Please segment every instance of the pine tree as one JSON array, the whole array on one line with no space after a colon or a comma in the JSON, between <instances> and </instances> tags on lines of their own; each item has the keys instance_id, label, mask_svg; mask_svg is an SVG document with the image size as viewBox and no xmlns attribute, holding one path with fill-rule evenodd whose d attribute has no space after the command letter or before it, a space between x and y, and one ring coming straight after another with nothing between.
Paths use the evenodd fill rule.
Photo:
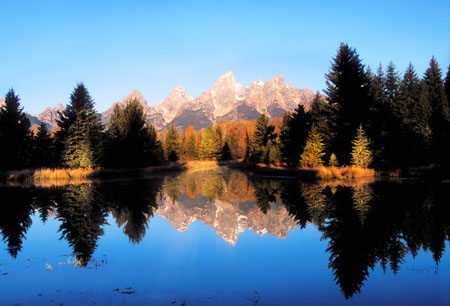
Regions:
<instances>
[{"instance_id":1,"label":"pine tree","mask_svg":"<svg viewBox=\"0 0 450 306\"><path fill-rule=\"evenodd\" d=\"M400 85L400 81L399 80L400 78L395 66L393 62L391 61L388 66L386 71L385 82L385 92L386 98L388 103L393 104L395 104L397 98Z\"/></svg>"},{"instance_id":2,"label":"pine tree","mask_svg":"<svg viewBox=\"0 0 450 306\"><path fill-rule=\"evenodd\" d=\"M144 153L146 156L148 162L145 164L152 165L156 165L164 160L164 154L161 142L158 137L156 130L150 122L147 122L146 135L146 140L144 148Z\"/></svg>"},{"instance_id":3,"label":"pine tree","mask_svg":"<svg viewBox=\"0 0 450 306\"><path fill-rule=\"evenodd\" d=\"M450 66L449 64L448 69L444 82L445 92L447 98L447 102L450 107Z\"/></svg>"},{"instance_id":4,"label":"pine tree","mask_svg":"<svg viewBox=\"0 0 450 306\"><path fill-rule=\"evenodd\" d=\"M265 114L262 114L257 120L255 128L253 135L253 140L250 148L249 157L250 161L257 162L264 162L270 146L272 145L271 143L277 138L277 134L274 132L276 127L268 124L268 119Z\"/></svg>"},{"instance_id":5,"label":"pine tree","mask_svg":"<svg viewBox=\"0 0 450 306\"><path fill-rule=\"evenodd\" d=\"M325 155L324 150L323 137L319 134L315 125L313 125L309 133L304 150L300 157L300 164L302 168L313 168L323 164L322 157Z\"/></svg>"},{"instance_id":6,"label":"pine tree","mask_svg":"<svg viewBox=\"0 0 450 306\"><path fill-rule=\"evenodd\" d=\"M30 123L20 104L20 100L12 88L6 93L4 104L0 109L0 170L20 169L27 167L29 163L30 147L31 140Z\"/></svg>"},{"instance_id":7,"label":"pine tree","mask_svg":"<svg viewBox=\"0 0 450 306\"><path fill-rule=\"evenodd\" d=\"M335 105L331 105L323 100L319 93L317 93L311 105L308 115L310 119L311 123L315 125L319 134L322 135L325 147L326 148L330 148L334 141L336 136L337 115L338 111Z\"/></svg>"},{"instance_id":8,"label":"pine tree","mask_svg":"<svg viewBox=\"0 0 450 306\"><path fill-rule=\"evenodd\" d=\"M389 150L391 147L390 141L391 135L394 130L393 125L394 121L392 115L392 104L388 102L385 92L386 79L384 74L382 65L380 63L376 74L372 74L371 70L367 68L367 76L369 88L370 107L366 127L367 132L369 136L373 141L374 155L374 161L377 165L384 166L388 163L389 155L392 150Z\"/></svg>"},{"instance_id":9,"label":"pine tree","mask_svg":"<svg viewBox=\"0 0 450 306\"><path fill-rule=\"evenodd\" d=\"M115 167L143 167L156 164L161 160L160 144L157 138L156 130L150 123L146 124L146 116L142 106L137 99L134 98L127 102L123 110L116 104L110 119L109 126L109 130L110 140L108 148L108 157L109 165Z\"/></svg>"},{"instance_id":10,"label":"pine tree","mask_svg":"<svg viewBox=\"0 0 450 306\"><path fill-rule=\"evenodd\" d=\"M171 124L164 140L164 154L166 159L170 161L176 161L178 160L180 155L180 151L179 136L177 131L173 124Z\"/></svg>"},{"instance_id":11,"label":"pine tree","mask_svg":"<svg viewBox=\"0 0 450 306\"><path fill-rule=\"evenodd\" d=\"M231 160L232 158L231 150L229 145L227 141L226 141L223 146L221 152L221 159L224 160Z\"/></svg>"},{"instance_id":12,"label":"pine tree","mask_svg":"<svg viewBox=\"0 0 450 306\"><path fill-rule=\"evenodd\" d=\"M432 148L435 161L441 163L448 163L448 156L450 152L448 149L448 140L450 136L450 112L443 81L441 71L435 58L433 56L424 76L424 80L428 89L428 95L431 107L430 125L433 135L433 143Z\"/></svg>"},{"instance_id":13,"label":"pine tree","mask_svg":"<svg viewBox=\"0 0 450 306\"><path fill-rule=\"evenodd\" d=\"M70 102L65 109L60 115L57 121L60 130L55 133L56 147L64 164L69 167L90 167L100 165L103 160L103 131L104 127L101 123L101 118L94 108L94 103L83 83L79 83L75 88L70 97Z\"/></svg>"},{"instance_id":14,"label":"pine tree","mask_svg":"<svg viewBox=\"0 0 450 306\"><path fill-rule=\"evenodd\" d=\"M335 167L339 166L339 163L337 158L335 154L333 152L330 156L328 164L330 165L328 166Z\"/></svg>"},{"instance_id":15,"label":"pine tree","mask_svg":"<svg viewBox=\"0 0 450 306\"><path fill-rule=\"evenodd\" d=\"M288 111L284 116L282 126L280 133L280 149L283 161L287 163L288 166L297 166L298 164L299 157L304 147L308 131L309 121L309 116L305 111L303 105L299 104L291 115Z\"/></svg>"},{"instance_id":16,"label":"pine tree","mask_svg":"<svg viewBox=\"0 0 450 306\"><path fill-rule=\"evenodd\" d=\"M349 155L353 131L357 128L361 121L366 123L369 106L368 84L363 65L355 49L349 47L347 44L341 43L339 50L334 58L330 69L326 76L326 80L327 87L324 92L328 95L328 100L331 105L335 105L338 108L337 133L332 149L342 160L345 164L351 159Z\"/></svg>"},{"instance_id":17,"label":"pine tree","mask_svg":"<svg viewBox=\"0 0 450 306\"><path fill-rule=\"evenodd\" d=\"M251 144L252 144L247 130L246 132L245 143L246 147L244 159L243 161L246 162L250 161L250 156Z\"/></svg>"},{"instance_id":18,"label":"pine tree","mask_svg":"<svg viewBox=\"0 0 450 306\"><path fill-rule=\"evenodd\" d=\"M197 145L196 140L194 135L189 135L184 148L184 154L186 159L189 160L194 160L198 158L197 149Z\"/></svg>"},{"instance_id":19,"label":"pine tree","mask_svg":"<svg viewBox=\"0 0 450 306\"><path fill-rule=\"evenodd\" d=\"M47 167L51 166L53 161L52 158L52 150L53 152L52 144L52 140L48 132L47 125L43 122L41 122L38 128L37 134L33 138L32 163L33 167Z\"/></svg>"},{"instance_id":20,"label":"pine tree","mask_svg":"<svg viewBox=\"0 0 450 306\"><path fill-rule=\"evenodd\" d=\"M352 158L351 161L353 165L365 168L369 166L372 161L372 153L369 148L370 143L365 133L361 124L358 129L355 137L352 142L353 146L351 154Z\"/></svg>"},{"instance_id":21,"label":"pine tree","mask_svg":"<svg viewBox=\"0 0 450 306\"><path fill-rule=\"evenodd\" d=\"M392 118L390 136L388 146L389 157L393 165L409 165L419 161L416 153L411 151L413 151L420 148L416 146L418 139L413 134L412 124L419 119L414 117L423 115L412 111L419 106L420 91L420 80L419 80L412 64L409 65L398 88L394 102L392 105Z\"/></svg>"},{"instance_id":22,"label":"pine tree","mask_svg":"<svg viewBox=\"0 0 450 306\"><path fill-rule=\"evenodd\" d=\"M212 127L213 126L209 126L203 134L201 139L200 148L200 158L206 160L216 160L219 158L221 150L221 142L219 138L220 137L217 133Z\"/></svg>"}]
</instances>

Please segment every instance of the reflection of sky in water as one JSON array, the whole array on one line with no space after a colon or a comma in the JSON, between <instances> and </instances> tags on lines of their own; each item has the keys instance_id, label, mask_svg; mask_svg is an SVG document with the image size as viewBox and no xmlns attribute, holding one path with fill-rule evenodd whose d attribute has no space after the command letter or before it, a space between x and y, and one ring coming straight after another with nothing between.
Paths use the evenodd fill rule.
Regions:
<instances>
[{"instance_id":1,"label":"reflection of sky in water","mask_svg":"<svg viewBox=\"0 0 450 306\"><path fill-rule=\"evenodd\" d=\"M140 244L130 244L129 239L109 215L104 235L100 239L93 257L87 268L77 268L67 263L67 257L61 256L71 254L72 250L64 239L60 241L59 222L52 217L44 226L36 215L32 217L33 224L26 234L22 250L14 261L7 252L5 244L1 243L0 260L0 273L9 273L0 277L0 304L11 305L17 303L24 305L58 304L70 305L91 304L95 302L100 305L152 304L180 305L184 299L187 305L254 305L246 297L253 298L256 290L259 294L259 305L329 305L344 304L377 305L381 304L398 305L447 305L449 301L449 278L450 256L447 250L439 265L439 271L435 274L432 254L421 251L414 260L409 253L396 276L388 269L385 274L378 264L365 283L361 293L346 301L333 279L332 271L328 269L329 255L326 251L328 241L320 240L321 234L314 225L288 232L287 239L279 239L267 234L261 237L248 229L241 233L235 246L231 246L215 233L214 229L196 221L184 232L177 232L167 220L157 215L150 219L148 231ZM45 269L47 262L54 268L50 272ZM123 294L122 291L137 291L133 294ZM102 259L108 263L102 266Z\"/></svg>"}]
</instances>

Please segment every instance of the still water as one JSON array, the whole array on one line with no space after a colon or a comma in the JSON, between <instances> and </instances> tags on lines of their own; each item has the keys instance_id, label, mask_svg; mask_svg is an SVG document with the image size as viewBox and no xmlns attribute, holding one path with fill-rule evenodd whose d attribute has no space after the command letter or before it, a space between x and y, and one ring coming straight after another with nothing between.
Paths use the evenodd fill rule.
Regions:
<instances>
[{"instance_id":1,"label":"still water","mask_svg":"<svg viewBox=\"0 0 450 306\"><path fill-rule=\"evenodd\" d=\"M0 186L0 232L3 240L0 244L0 305L310 305L450 305L449 289L450 185L438 182L357 180L353 181L310 183L287 178L262 177L225 168L169 174L142 179L105 181L63 186Z\"/></svg>"}]
</instances>

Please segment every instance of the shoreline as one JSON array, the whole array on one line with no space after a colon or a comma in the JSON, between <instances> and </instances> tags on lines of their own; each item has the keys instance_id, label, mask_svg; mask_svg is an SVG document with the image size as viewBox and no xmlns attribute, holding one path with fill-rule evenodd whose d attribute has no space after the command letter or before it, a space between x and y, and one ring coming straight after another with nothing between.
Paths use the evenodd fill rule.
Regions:
<instances>
[{"instance_id":1,"label":"shoreline","mask_svg":"<svg viewBox=\"0 0 450 306\"><path fill-rule=\"evenodd\" d=\"M211 169L221 167L225 167L248 172L252 175L256 175L267 176L275 178L291 178L302 179L312 181L343 180L352 180L362 178L428 179L431 177L446 180L440 177L443 170L433 165L421 167L392 170L378 170L353 166L344 166L338 167L326 166L322 166L315 168L296 168L281 166L270 166L263 164L250 163L239 161L179 161L143 168L77 168L73 169L69 168L57 168L53 169L49 168L14 170L0 173L0 182L7 184L26 184L38 186L55 186L67 184L76 184L91 183L97 180L111 179L140 178L155 174L167 172L188 171L193 171Z\"/></svg>"}]
</instances>

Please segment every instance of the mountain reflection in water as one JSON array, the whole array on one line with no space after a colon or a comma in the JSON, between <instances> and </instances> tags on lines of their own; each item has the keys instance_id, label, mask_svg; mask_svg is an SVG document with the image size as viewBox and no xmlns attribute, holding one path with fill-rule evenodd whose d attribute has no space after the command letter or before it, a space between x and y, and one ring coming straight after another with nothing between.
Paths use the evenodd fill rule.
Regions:
<instances>
[{"instance_id":1,"label":"mountain reflection in water","mask_svg":"<svg viewBox=\"0 0 450 306\"><path fill-rule=\"evenodd\" d=\"M93 256L110 213L132 244L139 244L147 234L149 222L154 215L159 215L168 220L177 231L184 231L195 221L199 221L212 228L230 245L237 244L239 234L248 229L260 235L268 234L280 238L287 238L288 231L314 224L328 244L329 266L345 297L349 298L360 291L370 272L380 263L383 270L392 270L394 274L398 272L408 253L415 257L421 249L432 254L437 266L445 251L446 241L450 240L450 211L448 185L437 183L360 180L352 182L311 184L292 179L277 179L255 176L225 168L220 168L128 181L109 181L78 185L47 188L0 187L1 199L0 230L8 252L14 259L21 251L23 242L32 223L31 214L37 213L44 224L52 216L60 221L59 229L60 239L66 240L76 256L81 266L86 266Z\"/></svg>"}]
</instances>

